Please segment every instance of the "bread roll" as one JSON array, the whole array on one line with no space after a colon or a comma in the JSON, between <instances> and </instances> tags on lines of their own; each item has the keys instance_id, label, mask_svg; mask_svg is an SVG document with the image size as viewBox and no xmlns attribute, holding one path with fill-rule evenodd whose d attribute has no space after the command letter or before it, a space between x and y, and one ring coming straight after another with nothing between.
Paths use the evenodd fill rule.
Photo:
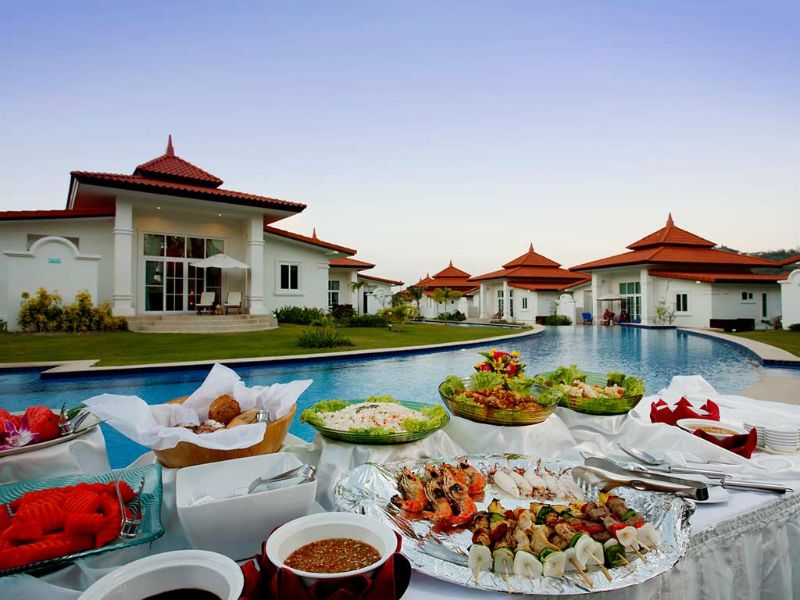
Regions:
<instances>
[{"instance_id":1,"label":"bread roll","mask_svg":"<svg viewBox=\"0 0 800 600\"><path fill-rule=\"evenodd\" d=\"M256 422L257 415L259 411L256 407L245 411L238 415L227 424L226 428L229 429L240 425L251 424Z\"/></svg>"},{"instance_id":2,"label":"bread roll","mask_svg":"<svg viewBox=\"0 0 800 600\"><path fill-rule=\"evenodd\" d=\"M238 415L241 411L240 404L231 396L227 394L220 396L213 401L209 408L209 419L214 420L226 425Z\"/></svg>"}]
</instances>

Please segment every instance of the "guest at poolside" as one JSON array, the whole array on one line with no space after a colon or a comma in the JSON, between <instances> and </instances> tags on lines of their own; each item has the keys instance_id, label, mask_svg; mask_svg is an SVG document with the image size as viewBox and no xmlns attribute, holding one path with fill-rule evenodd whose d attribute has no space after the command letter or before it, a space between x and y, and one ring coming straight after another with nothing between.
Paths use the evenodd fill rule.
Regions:
<instances>
[{"instance_id":1,"label":"guest at poolside","mask_svg":"<svg viewBox=\"0 0 800 600\"><path fill-rule=\"evenodd\" d=\"M603 316L604 325L609 327L612 323L614 318L614 314L611 310L607 308L604 313Z\"/></svg>"}]
</instances>

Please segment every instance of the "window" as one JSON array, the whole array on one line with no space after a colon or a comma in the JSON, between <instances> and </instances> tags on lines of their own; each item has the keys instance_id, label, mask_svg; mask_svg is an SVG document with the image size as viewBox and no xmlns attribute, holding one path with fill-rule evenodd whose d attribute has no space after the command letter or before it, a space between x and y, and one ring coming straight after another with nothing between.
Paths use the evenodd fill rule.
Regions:
<instances>
[{"instance_id":1,"label":"window","mask_svg":"<svg viewBox=\"0 0 800 600\"><path fill-rule=\"evenodd\" d=\"M523 310L527 310L528 308L528 299L527 297L523 297L522 300L522 308Z\"/></svg>"},{"instance_id":2,"label":"window","mask_svg":"<svg viewBox=\"0 0 800 600\"><path fill-rule=\"evenodd\" d=\"M329 280L328 285L328 303L329 307L337 306L339 303L340 281L336 280Z\"/></svg>"},{"instance_id":3,"label":"window","mask_svg":"<svg viewBox=\"0 0 800 600\"><path fill-rule=\"evenodd\" d=\"M641 284L638 280L633 282L625 282L619 283L619 293L623 298L620 306L620 310L626 312L630 321L641 317Z\"/></svg>"},{"instance_id":4,"label":"window","mask_svg":"<svg viewBox=\"0 0 800 600\"><path fill-rule=\"evenodd\" d=\"M299 264L280 263L279 266L279 289L282 291L295 291L299 290Z\"/></svg>"},{"instance_id":5,"label":"window","mask_svg":"<svg viewBox=\"0 0 800 600\"><path fill-rule=\"evenodd\" d=\"M767 299L768 295L765 291L762 294L762 316L763 318L767 318L768 314L768 306Z\"/></svg>"},{"instance_id":6,"label":"window","mask_svg":"<svg viewBox=\"0 0 800 600\"><path fill-rule=\"evenodd\" d=\"M684 313L688 312L688 293L676 293L675 311Z\"/></svg>"},{"instance_id":7,"label":"window","mask_svg":"<svg viewBox=\"0 0 800 600\"><path fill-rule=\"evenodd\" d=\"M741 302L751 303L754 302L754 296L753 292L743 291L741 293Z\"/></svg>"}]
</instances>

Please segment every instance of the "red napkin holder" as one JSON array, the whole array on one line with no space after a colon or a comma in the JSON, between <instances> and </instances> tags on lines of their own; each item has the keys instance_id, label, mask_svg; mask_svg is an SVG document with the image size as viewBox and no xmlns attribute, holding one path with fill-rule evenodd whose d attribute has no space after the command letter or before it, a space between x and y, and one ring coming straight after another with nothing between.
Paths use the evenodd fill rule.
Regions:
<instances>
[{"instance_id":1,"label":"red napkin holder","mask_svg":"<svg viewBox=\"0 0 800 600\"><path fill-rule=\"evenodd\" d=\"M676 425L678 420L689 418L704 419L715 421L720 421L720 411L718 405L709 399L698 409L706 412L702 413L695 410L691 402L682 396L673 409L662 398L651 404L650 418L652 423L665 423L671 425Z\"/></svg>"},{"instance_id":2,"label":"red napkin holder","mask_svg":"<svg viewBox=\"0 0 800 600\"><path fill-rule=\"evenodd\" d=\"M694 430L694 435L711 443L747 459L751 457L756 447L757 441L757 433L754 427L746 434L741 434L729 436L721 440L699 429Z\"/></svg>"},{"instance_id":3,"label":"red napkin holder","mask_svg":"<svg viewBox=\"0 0 800 600\"><path fill-rule=\"evenodd\" d=\"M368 576L361 575L336 579L320 580L308 588L297 575L285 568L278 569L268 558L266 552L266 542L262 543L261 553L242 566L245 581L240 600L399 600L405 592L410 582L411 568L409 561L400 553L401 539L397 534L397 547L394 554L380 567Z\"/></svg>"}]
</instances>

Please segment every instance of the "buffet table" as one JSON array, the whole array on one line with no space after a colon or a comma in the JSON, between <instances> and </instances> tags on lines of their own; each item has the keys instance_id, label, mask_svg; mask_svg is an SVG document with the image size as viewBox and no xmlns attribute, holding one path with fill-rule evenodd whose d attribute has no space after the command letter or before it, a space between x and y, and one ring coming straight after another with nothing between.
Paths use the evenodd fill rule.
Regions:
<instances>
[{"instance_id":1,"label":"buffet table","mask_svg":"<svg viewBox=\"0 0 800 600\"><path fill-rule=\"evenodd\" d=\"M643 400L627 417L591 417L560 408L545 423L524 427L493 427L474 423L456 417L442 430L416 443L391 446L355 446L318 437L312 444L289 436L283 450L297 455L301 461L318 465L318 509L332 511L335 485L342 473L364 462L392 462L408 458L429 458L498 452L513 452L580 462L586 455L601 454L620 460L626 459L613 443L619 441L652 452L674 464L712 463L715 469L723 469L742 478L778 481L800 490L800 454L779 456L758 452L748 461L668 425L650 423L649 412L651 401L683 395L694 401L709 397L736 416L744 416L748 410L773 411L789 420L800 419L800 408L718 394L700 378L675 378L671 387ZM595 593L593 597L630 599L659 598L742 598L790 599L800 585L800 525L800 492L781 495L733 490L727 503L698 504L691 521L693 534L688 552L672 570L647 582L610 593ZM58 571L40 576L18 575L0 578L0 597L23 599L74 599L92 582L114 568L145 555L188 547L175 508L175 469L164 469L162 519L167 533L152 544L109 553L81 561ZM414 599L475 598L508 598L507 594L493 593L446 583L415 572L405 597ZM156 460L150 452L136 462L141 465ZM220 515L220 519L238 519L241 515Z\"/></svg>"}]
</instances>

